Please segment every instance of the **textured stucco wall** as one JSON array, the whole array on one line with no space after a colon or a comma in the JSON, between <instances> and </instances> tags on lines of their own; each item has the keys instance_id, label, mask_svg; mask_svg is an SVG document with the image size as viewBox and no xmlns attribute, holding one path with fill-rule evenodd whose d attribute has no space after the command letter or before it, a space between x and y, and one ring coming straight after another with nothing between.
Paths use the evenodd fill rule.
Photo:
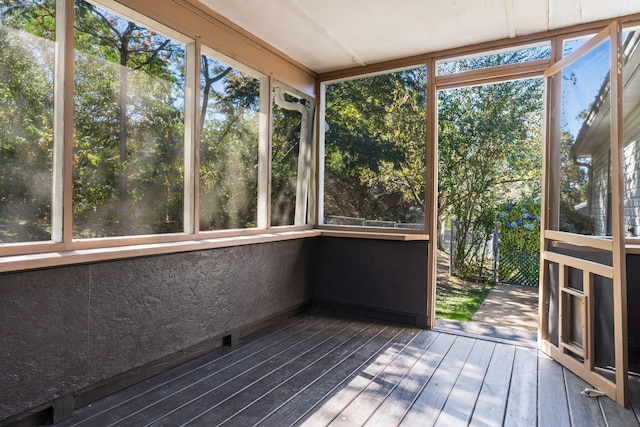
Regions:
<instances>
[{"instance_id":1,"label":"textured stucco wall","mask_svg":"<svg viewBox=\"0 0 640 427\"><path fill-rule=\"evenodd\" d=\"M316 240L316 277L314 291L314 300L318 305L333 309L344 309L354 314L371 315L377 317L414 324L420 326L426 326L427 291L427 265L428 241L400 241L322 237Z\"/></svg>"},{"instance_id":2,"label":"textured stucco wall","mask_svg":"<svg viewBox=\"0 0 640 427\"><path fill-rule=\"evenodd\" d=\"M0 275L0 420L50 401L57 397L178 352L189 347L310 301L312 296L314 239L297 240L56 268Z\"/></svg>"}]
</instances>

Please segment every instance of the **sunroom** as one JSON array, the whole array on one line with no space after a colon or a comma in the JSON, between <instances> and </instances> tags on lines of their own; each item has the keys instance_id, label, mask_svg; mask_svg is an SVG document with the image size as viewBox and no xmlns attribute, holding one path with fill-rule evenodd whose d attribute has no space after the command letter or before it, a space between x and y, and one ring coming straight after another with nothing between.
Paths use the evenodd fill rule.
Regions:
<instances>
[{"instance_id":1,"label":"sunroom","mask_svg":"<svg viewBox=\"0 0 640 427\"><path fill-rule=\"evenodd\" d=\"M338 1L100 0L2 0L0 12L0 425L303 425L417 425L637 425L640 419L640 331L636 331L640 264L637 133L640 101L640 3L625 1L561 0L426 2ZM536 153L541 172L532 182L541 203L538 341L525 343L436 328L437 237L443 234L443 200L461 197L466 188L460 176L445 183L442 165L456 157L444 148L444 101L449 92L520 81L505 103L518 108L531 96L541 113L523 112L528 128L511 129L512 153ZM467 129L481 147L492 144L474 127ZM467 158L487 164L475 151ZM505 161L497 148L492 160Z\"/></svg>"}]
</instances>

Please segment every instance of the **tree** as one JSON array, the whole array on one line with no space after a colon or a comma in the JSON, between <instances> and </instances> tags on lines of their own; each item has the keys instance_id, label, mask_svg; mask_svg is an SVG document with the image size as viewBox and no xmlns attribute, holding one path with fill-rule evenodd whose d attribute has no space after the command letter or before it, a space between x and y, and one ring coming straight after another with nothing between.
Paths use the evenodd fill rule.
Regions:
<instances>
[{"instance_id":1,"label":"tree","mask_svg":"<svg viewBox=\"0 0 640 427\"><path fill-rule=\"evenodd\" d=\"M345 81L327 86L326 119L329 127L325 135L325 220L332 215L388 221L395 223L424 223L425 155L426 126L424 121L426 106L426 73L424 68L403 71Z\"/></svg>"},{"instance_id":2,"label":"tree","mask_svg":"<svg viewBox=\"0 0 640 427\"><path fill-rule=\"evenodd\" d=\"M203 55L201 76L203 96L202 94L200 161L200 228L204 230L255 227L257 219L257 200L259 121L260 91L259 80Z\"/></svg>"},{"instance_id":3,"label":"tree","mask_svg":"<svg viewBox=\"0 0 640 427\"><path fill-rule=\"evenodd\" d=\"M457 220L454 268L461 276L472 276L475 266L472 261L478 255L483 255L490 235L493 231L497 205L509 198L527 197L539 190L541 174L541 159L542 81L538 79L523 80L441 91L439 95L439 200L438 215L440 224L448 217Z\"/></svg>"},{"instance_id":4,"label":"tree","mask_svg":"<svg viewBox=\"0 0 640 427\"><path fill-rule=\"evenodd\" d=\"M84 237L167 232L177 232L182 230L183 121L184 47L153 31L83 1L77 1L76 5L75 33L76 63L74 75L76 107L74 117L76 143L74 177L74 226L76 235Z\"/></svg>"},{"instance_id":5,"label":"tree","mask_svg":"<svg viewBox=\"0 0 640 427\"><path fill-rule=\"evenodd\" d=\"M564 131L561 135L560 164L559 219L559 228L563 231L580 234L593 235L595 226L594 218L577 210L576 207L588 200L587 193L590 185L591 163L591 159L578 160L575 155L573 148L575 143L574 139L570 132Z\"/></svg>"},{"instance_id":6,"label":"tree","mask_svg":"<svg viewBox=\"0 0 640 427\"><path fill-rule=\"evenodd\" d=\"M103 76L112 81L112 88L117 92L117 104L113 101L109 107L111 111L103 116L113 122L117 126L119 162L119 175L118 186L120 202L124 204L129 197L127 183L130 172L126 169L131 150L128 141L139 124L144 124L159 118L158 114L168 115L162 123L166 125L173 120L170 116L179 110L164 109L154 104L159 98L170 106L177 102L175 95L169 98L173 90L170 84L184 81L180 70L184 48L165 37L133 22L119 17L84 1L77 1L75 8L75 38L76 50L82 52L87 61L94 61L99 58L105 61L105 69L111 69ZM130 93L130 85L142 85L133 97ZM171 139L177 137L171 135L174 131L164 127ZM170 147L165 147L164 155L171 151ZM100 103L105 107L105 100L113 99L113 95ZM168 164L175 164L174 159L164 159L169 160ZM141 72L154 79L145 79ZM148 90L154 87L158 92ZM119 74L113 75L116 68Z\"/></svg>"},{"instance_id":7,"label":"tree","mask_svg":"<svg viewBox=\"0 0 640 427\"><path fill-rule=\"evenodd\" d=\"M39 2L16 2L3 1L0 5L0 243L45 240L50 239L52 145L53 141L53 48L52 34L32 22L51 22L53 18L45 8L34 8Z\"/></svg>"}]
</instances>

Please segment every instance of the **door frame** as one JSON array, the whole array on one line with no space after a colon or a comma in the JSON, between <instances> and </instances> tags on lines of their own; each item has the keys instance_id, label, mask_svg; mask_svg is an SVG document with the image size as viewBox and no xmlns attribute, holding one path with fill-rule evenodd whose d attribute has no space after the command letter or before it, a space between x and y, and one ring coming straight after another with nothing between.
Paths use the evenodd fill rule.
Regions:
<instances>
[{"instance_id":1,"label":"door frame","mask_svg":"<svg viewBox=\"0 0 640 427\"><path fill-rule=\"evenodd\" d=\"M622 21L616 20L569 55L559 59L545 71L545 115L541 223L541 252L539 317L540 345L543 351L561 364L623 406L628 406L627 306L626 297L626 262L623 201L624 181L623 171L622 64ZM559 231L559 176L561 117L562 89L561 71L607 40L610 40L610 70L618 71L610 74L610 145L611 151L612 237L585 236ZM594 276L600 276L611 279L613 290L613 318L615 357L615 382L598 372L595 364L595 322L598 314L594 299ZM610 266L554 252L550 249L564 245L594 249L610 253L613 261ZM558 335L555 345L550 339L550 268L553 264L558 267L557 315ZM572 320L566 313L572 307L570 299L582 305L581 325L582 344L577 345L570 340ZM569 285L569 267L583 272L583 291L577 291ZM557 55L561 57L562 43L560 39L555 50Z\"/></svg>"}]
</instances>

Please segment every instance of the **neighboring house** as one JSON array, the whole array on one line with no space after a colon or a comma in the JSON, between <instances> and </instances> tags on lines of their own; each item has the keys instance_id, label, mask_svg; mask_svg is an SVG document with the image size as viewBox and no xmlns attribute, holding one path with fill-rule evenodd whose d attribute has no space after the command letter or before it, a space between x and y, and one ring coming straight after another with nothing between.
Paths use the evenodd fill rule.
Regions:
<instances>
[{"instance_id":1,"label":"neighboring house","mask_svg":"<svg viewBox=\"0 0 640 427\"><path fill-rule=\"evenodd\" d=\"M610 126L609 81L608 76L603 83L595 100L589 109L571 152L581 163L591 164L586 203L576 206L576 210L594 219L593 235L611 235L610 139L609 135ZM624 224L628 237L640 236L640 107L640 45L640 34L636 31L628 34L623 43L623 53L625 60L623 69L624 163ZM586 163L579 160L586 159Z\"/></svg>"}]
</instances>

